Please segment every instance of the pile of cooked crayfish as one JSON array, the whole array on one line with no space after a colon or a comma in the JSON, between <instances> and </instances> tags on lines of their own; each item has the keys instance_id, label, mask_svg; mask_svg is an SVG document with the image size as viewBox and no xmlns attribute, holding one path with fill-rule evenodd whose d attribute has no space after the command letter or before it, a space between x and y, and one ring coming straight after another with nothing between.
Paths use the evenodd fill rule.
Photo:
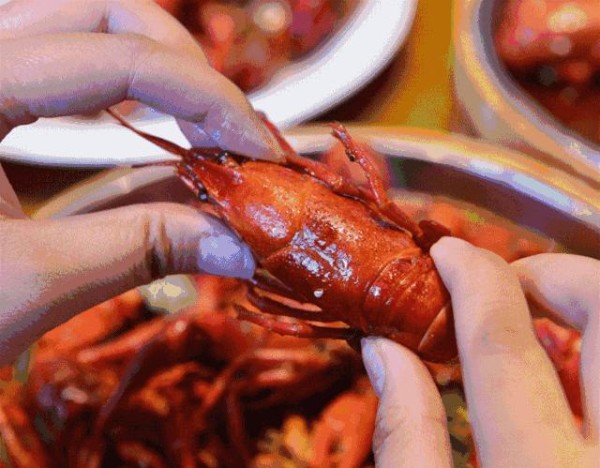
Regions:
<instances>
[{"instance_id":1,"label":"pile of cooked crayfish","mask_svg":"<svg viewBox=\"0 0 600 468\"><path fill-rule=\"evenodd\" d=\"M18 467L183 466L327 466L365 466L372 463L371 446L377 403L356 349L361 336L376 334L395 340L420 354L439 386L460 385L461 375L456 355L449 297L427 252L437 238L450 233L495 251L508 260L552 249L553 243L523 235L523 230L499 224L443 201L421 204L404 194L396 201L389 196L381 162L365 146L353 140L341 125L332 128L342 145L325 156L327 164L300 157L273 128L288 156L284 164L254 161L216 149L185 149L161 139L133 130L180 157L180 161L168 163L211 213L221 218L252 248L259 268L253 280L245 281L198 276L199 302L173 315L155 316L134 291L92 308L43 336L33 356L27 382L7 384L0 395L0 432L8 460ZM575 416L582 415L578 381L580 335L544 320L534 322L538 337L556 366ZM472 446L468 429L459 436L464 446Z\"/></svg>"},{"instance_id":2,"label":"pile of cooked crayfish","mask_svg":"<svg viewBox=\"0 0 600 468\"><path fill-rule=\"evenodd\" d=\"M332 466L337 459L344 466L351 466L363 461L369 454L377 400L366 379L358 355L339 341L301 340L276 335L258 327L238 321L228 310L231 301L238 300L245 287L241 282L200 275L197 280L201 299L197 305L174 316L155 317L144 308L139 292L133 291L95 307L45 335L38 343L26 385L9 385L0 399L0 430L11 461L18 467L66 466L71 467L116 466L264 466L268 459L284 458L287 441L267 440L266 430L284 426L289 433L301 430L288 426L312 413L314 419L303 435L312 450L289 455L291 462L302 460L312 466ZM350 408L358 417L354 424L339 424ZM257 442L262 437L262 453L257 452Z\"/></svg>"},{"instance_id":3,"label":"pile of cooked crayfish","mask_svg":"<svg viewBox=\"0 0 600 468\"><path fill-rule=\"evenodd\" d=\"M154 0L180 21L201 45L211 65L234 82L245 91L251 91L263 85L281 68L315 50L344 22L357 4L355 0Z\"/></svg>"}]
</instances>

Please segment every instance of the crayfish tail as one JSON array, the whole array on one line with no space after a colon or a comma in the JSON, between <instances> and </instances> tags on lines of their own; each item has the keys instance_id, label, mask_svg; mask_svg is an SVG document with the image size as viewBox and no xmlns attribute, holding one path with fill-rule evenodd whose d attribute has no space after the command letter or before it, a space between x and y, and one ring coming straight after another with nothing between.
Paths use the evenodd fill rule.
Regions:
<instances>
[{"instance_id":1,"label":"crayfish tail","mask_svg":"<svg viewBox=\"0 0 600 468\"><path fill-rule=\"evenodd\" d=\"M431 323L420 342L417 349L418 353L426 360L433 362L446 362L454 360L458 354L454 329L451 303L449 301L439 312Z\"/></svg>"}]
</instances>

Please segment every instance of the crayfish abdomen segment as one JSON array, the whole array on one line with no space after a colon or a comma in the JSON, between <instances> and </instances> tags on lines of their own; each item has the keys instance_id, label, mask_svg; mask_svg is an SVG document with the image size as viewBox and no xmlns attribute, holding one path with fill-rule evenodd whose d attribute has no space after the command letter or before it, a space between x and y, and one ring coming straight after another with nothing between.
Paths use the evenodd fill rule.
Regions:
<instances>
[{"instance_id":1,"label":"crayfish abdomen segment","mask_svg":"<svg viewBox=\"0 0 600 468\"><path fill-rule=\"evenodd\" d=\"M444 361L455 357L454 335L451 317L446 307L449 303L450 297L437 272L430 256L421 254L413 257L398 257L387 264L370 286L364 303L363 312L366 327L361 327L364 333L385 336L403 344L431 360Z\"/></svg>"},{"instance_id":2,"label":"crayfish abdomen segment","mask_svg":"<svg viewBox=\"0 0 600 468\"><path fill-rule=\"evenodd\" d=\"M312 182L313 187L303 200L304 216L287 244L261 260L261 265L279 280L298 293L307 301L317 305L330 316L334 316L356 328L364 329L362 308L369 285L387 263L402 251L407 255L418 255L422 252L414 243L410 235L402 231L385 227L378 223L364 205L354 200L338 196L319 184Z\"/></svg>"},{"instance_id":3,"label":"crayfish abdomen segment","mask_svg":"<svg viewBox=\"0 0 600 468\"><path fill-rule=\"evenodd\" d=\"M368 322L386 327L394 327L411 332L423 332L449 298L447 293L434 269L433 262L429 256L422 255L409 258L403 257L398 258L387 264L371 285L367 294L364 304L364 313Z\"/></svg>"}]
</instances>

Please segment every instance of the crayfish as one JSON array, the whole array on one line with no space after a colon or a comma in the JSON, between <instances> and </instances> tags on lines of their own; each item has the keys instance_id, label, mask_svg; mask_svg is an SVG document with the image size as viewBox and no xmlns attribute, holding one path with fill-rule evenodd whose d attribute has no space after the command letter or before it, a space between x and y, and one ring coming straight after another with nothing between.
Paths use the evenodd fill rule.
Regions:
<instances>
[{"instance_id":1,"label":"crayfish","mask_svg":"<svg viewBox=\"0 0 600 468\"><path fill-rule=\"evenodd\" d=\"M362 335L381 335L407 346L428 361L447 361L457 357L449 296L428 253L429 247L442 236L451 234L443 225L427 220L415 223L388 197L385 185L376 171L372 156L365 148L354 142L341 124L332 125L333 133L344 145L349 158L361 166L369 183L368 188L358 187L323 164L298 155L269 122L265 122L286 153L285 163L281 164L253 160L218 149L183 148L166 140L139 131L113 113L121 124L164 149L180 157L179 161L160 163L174 166L180 179L203 201L210 202L213 211L228 224L253 251L260 267L248 295L252 306L263 312L295 319L283 320L254 312L243 306L237 306L240 317L280 333L302 337L345 339L356 345ZM312 322L327 323L344 322L350 327L316 325Z\"/></svg>"}]
</instances>

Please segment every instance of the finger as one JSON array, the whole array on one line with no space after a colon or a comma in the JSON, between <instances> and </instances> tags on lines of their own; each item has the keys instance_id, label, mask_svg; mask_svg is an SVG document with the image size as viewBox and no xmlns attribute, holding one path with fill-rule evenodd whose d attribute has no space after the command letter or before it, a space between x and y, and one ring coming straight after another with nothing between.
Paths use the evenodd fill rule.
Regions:
<instances>
[{"instance_id":1,"label":"finger","mask_svg":"<svg viewBox=\"0 0 600 468\"><path fill-rule=\"evenodd\" d=\"M590 316L600 314L600 262L591 258L566 254L542 254L515 261L512 266L516 271L524 291L530 300L546 312L578 329L583 330Z\"/></svg>"},{"instance_id":2,"label":"finger","mask_svg":"<svg viewBox=\"0 0 600 468\"><path fill-rule=\"evenodd\" d=\"M543 460L562 460L571 455L560 450L557 441L569 440L578 441L580 436L573 422L567 402L552 364L535 337L526 302L515 273L500 257L455 238L443 238L431 248L431 254L452 299L459 352L462 363L465 390L475 437L484 464L507 466L516 461L518 455L539 457L543 466Z\"/></svg>"},{"instance_id":3,"label":"finger","mask_svg":"<svg viewBox=\"0 0 600 468\"><path fill-rule=\"evenodd\" d=\"M0 28L0 39L66 32L103 31L110 33L134 33L143 35L179 50L185 50L202 62L207 62L199 45L181 24L151 0L124 0L120 1L100 0L90 2L89 0L58 0L50 3L45 0L29 0L27 1L16 1L4 7ZM237 152L246 153L239 148L244 147L246 142L253 140L253 132L258 125L258 133L264 133L262 125L250 110L251 125L247 128L242 127L236 128L235 116L232 122L224 114L217 112L207 115L207 122L195 123L182 120L178 122L184 134L194 146L223 146L229 149L238 148ZM238 95L240 91L234 90L230 98L238 101L239 109L249 108L247 102L241 102ZM259 157L250 146L248 155ZM268 141L271 137L267 134L261 136ZM233 127L223 131L222 126ZM220 134L225 134L225 142Z\"/></svg>"},{"instance_id":4,"label":"finger","mask_svg":"<svg viewBox=\"0 0 600 468\"><path fill-rule=\"evenodd\" d=\"M23 211L17 196L12 187L1 165L0 166L0 222L5 218L25 218L27 217Z\"/></svg>"},{"instance_id":5,"label":"finger","mask_svg":"<svg viewBox=\"0 0 600 468\"><path fill-rule=\"evenodd\" d=\"M591 438L597 438L600 434L600 370L600 261L580 256L561 254L542 254L520 260L512 264L518 275L525 293L533 302L552 314L583 331L583 338L581 352L581 373L583 392L583 401L585 417L585 433Z\"/></svg>"},{"instance_id":6,"label":"finger","mask_svg":"<svg viewBox=\"0 0 600 468\"><path fill-rule=\"evenodd\" d=\"M42 40L32 37L3 41L0 74L0 111L9 127L32 122L39 117L50 117L98 111L126 99L134 99L177 117L194 123L197 128L207 134L222 148L256 158L275 159L282 154L274 138L270 135L239 89L209 66L194 59L189 54L169 48L143 36L126 34L112 35L85 33L68 33L44 36Z\"/></svg>"},{"instance_id":7,"label":"finger","mask_svg":"<svg viewBox=\"0 0 600 468\"><path fill-rule=\"evenodd\" d=\"M53 0L14 0L0 8L0 40L30 36L70 32L86 32L133 33L147 36L159 42L190 53L199 61L205 62L206 59L199 45L185 28L173 17L151 0Z\"/></svg>"},{"instance_id":8,"label":"finger","mask_svg":"<svg viewBox=\"0 0 600 468\"><path fill-rule=\"evenodd\" d=\"M0 224L1 244L0 280L3 286L0 319L0 363L6 363L33 340L78 312L134 287L172 273L204 272L218 275L248 278L254 273L254 261L249 249L217 220L190 207L171 204L150 204L134 206L58 220L33 221L25 220L9 220Z\"/></svg>"},{"instance_id":9,"label":"finger","mask_svg":"<svg viewBox=\"0 0 600 468\"><path fill-rule=\"evenodd\" d=\"M444 408L439 394L429 373L421 361L412 353L401 346L383 338L370 337L362 340L362 355L370 379L376 392L380 398L373 445L377 466L433 466L437 467L452 466L451 452Z\"/></svg>"}]
</instances>

